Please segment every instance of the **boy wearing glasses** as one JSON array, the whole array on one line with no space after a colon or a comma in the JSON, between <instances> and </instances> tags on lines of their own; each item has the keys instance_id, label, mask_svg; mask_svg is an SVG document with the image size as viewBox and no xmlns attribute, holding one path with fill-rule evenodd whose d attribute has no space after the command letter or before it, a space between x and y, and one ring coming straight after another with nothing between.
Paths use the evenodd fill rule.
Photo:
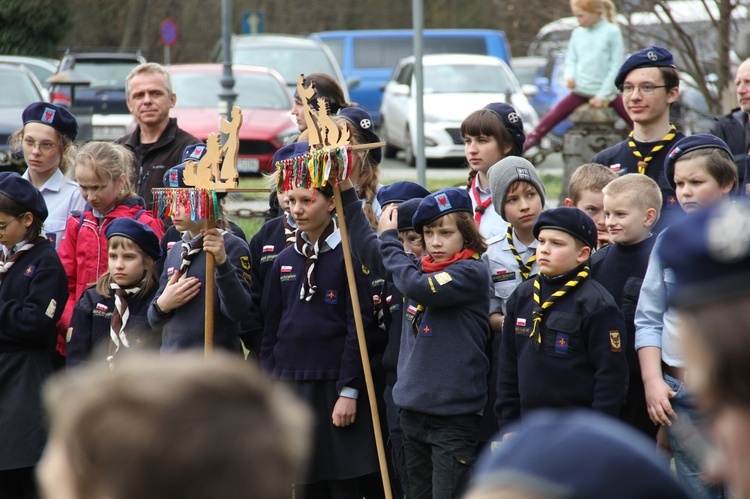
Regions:
<instances>
[{"instance_id":1,"label":"boy wearing glasses","mask_svg":"<svg viewBox=\"0 0 750 499\"><path fill-rule=\"evenodd\" d=\"M679 92L679 77L672 54L662 47L651 46L631 55L621 67L615 79L615 85L622 95L625 107L634 124L633 129L626 140L600 152L591 161L602 164L621 175L627 173L636 173L645 174L657 182L662 193L662 215L654 230L658 232L670 223L671 216L680 211L674 191L665 176L663 167L667 153L674 144L686 136L672 125L669 120L670 105L677 100Z\"/></svg>"}]
</instances>

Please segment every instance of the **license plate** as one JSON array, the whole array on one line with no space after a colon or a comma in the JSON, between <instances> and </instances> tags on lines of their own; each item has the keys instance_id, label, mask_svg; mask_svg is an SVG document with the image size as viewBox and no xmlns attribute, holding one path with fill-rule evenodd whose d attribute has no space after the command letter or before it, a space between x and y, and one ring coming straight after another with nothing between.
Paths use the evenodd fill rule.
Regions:
<instances>
[{"instance_id":1,"label":"license plate","mask_svg":"<svg viewBox=\"0 0 750 499\"><path fill-rule=\"evenodd\" d=\"M256 158L237 158L237 167L238 173L255 173L259 172L259 160Z\"/></svg>"},{"instance_id":2,"label":"license plate","mask_svg":"<svg viewBox=\"0 0 750 499\"><path fill-rule=\"evenodd\" d=\"M120 138L124 136L128 133L127 127L121 126L92 126L92 136L93 140L110 140L112 141Z\"/></svg>"}]
</instances>

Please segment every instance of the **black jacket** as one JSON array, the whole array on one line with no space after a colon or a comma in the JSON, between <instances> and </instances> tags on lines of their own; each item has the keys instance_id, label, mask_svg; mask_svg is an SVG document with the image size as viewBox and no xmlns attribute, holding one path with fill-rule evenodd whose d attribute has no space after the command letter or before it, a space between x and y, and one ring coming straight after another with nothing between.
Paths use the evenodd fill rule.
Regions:
<instances>
[{"instance_id":1,"label":"black jacket","mask_svg":"<svg viewBox=\"0 0 750 499\"><path fill-rule=\"evenodd\" d=\"M732 152L734 161L738 169L739 181L739 185L742 185L745 175L746 162L750 145L746 140L745 131L745 124L748 118L747 113L738 108L732 110L729 114L716 118L714 123L709 132L710 133L722 139L729 147Z\"/></svg>"},{"instance_id":2,"label":"black jacket","mask_svg":"<svg viewBox=\"0 0 750 499\"><path fill-rule=\"evenodd\" d=\"M204 142L179 128L175 118L170 118L167 126L157 141L145 152L141 151L140 134L140 126L136 127L132 134L122 137L115 142L126 147L132 151L135 157L133 181L137 194L145 200L148 209L152 208L153 201L152 188L163 188L163 176L166 170L181 163L184 150L187 146Z\"/></svg>"}]
</instances>

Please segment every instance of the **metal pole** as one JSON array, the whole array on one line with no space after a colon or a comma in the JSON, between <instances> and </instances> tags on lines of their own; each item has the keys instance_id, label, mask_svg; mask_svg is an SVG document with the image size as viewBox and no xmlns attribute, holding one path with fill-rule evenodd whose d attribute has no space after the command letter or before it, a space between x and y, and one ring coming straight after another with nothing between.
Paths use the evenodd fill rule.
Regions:
<instances>
[{"instance_id":1,"label":"metal pole","mask_svg":"<svg viewBox=\"0 0 750 499\"><path fill-rule=\"evenodd\" d=\"M414 152L416 159L417 177L417 181L421 186L426 186L426 160L424 152L424 117L423 94L424 87L422 58L423 56L423 31L424 23L423 4L422 0L413 0L413 50L415 58L414 69L416 84L416 141Z\"/></svg>"},{"instance_id":2,"label":"metal pole","mask_svg":"<svg viewBox=\"0 0 750 499\"><path fill-rule=\"evenodd\" d=\"M232 71L231 41L232 33L232 0L222 0L222 30L223 62L223 73L221 81L222 90L219 96L222 106L226 106L221 110L225 117L229 119L231 115L231 110L237 95L233 90L235 82Z\"/></svg>"}]
</instances>

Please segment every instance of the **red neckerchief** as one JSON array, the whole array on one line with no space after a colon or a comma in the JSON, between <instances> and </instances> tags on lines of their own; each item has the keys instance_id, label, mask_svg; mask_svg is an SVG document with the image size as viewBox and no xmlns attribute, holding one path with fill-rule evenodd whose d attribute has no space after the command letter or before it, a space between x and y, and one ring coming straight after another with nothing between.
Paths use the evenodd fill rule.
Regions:
<instances>
[{"instance_id":1,"label":"red neckerchief","mask_svg":"<svg viewBox=\"0 0 750 499\"><path fill-rule=\"evenodd\" d=\"M428 273L432 273L442 271L448 266L457 261L473 258L476 253L473 249L465 249L458 252L450 260L443 262L435 262L433 258L427 254L422 255L422 270Z\"/></svg>"},{"instance_id":2,"label":"red neckerchief","mask_svg":"<svg viewBox=\"0 0 750 499\"><path fill-rule=\"evenodd\" d=\"M475 203L475 210L474 219L478 227L482 217L484 213L489 206L492 202L492 198L491 196L486 200L482 202L479 195L477 187L477 175L472 179L471 190L471 194L473 199Z\"/></svg>"}]
</instances>

